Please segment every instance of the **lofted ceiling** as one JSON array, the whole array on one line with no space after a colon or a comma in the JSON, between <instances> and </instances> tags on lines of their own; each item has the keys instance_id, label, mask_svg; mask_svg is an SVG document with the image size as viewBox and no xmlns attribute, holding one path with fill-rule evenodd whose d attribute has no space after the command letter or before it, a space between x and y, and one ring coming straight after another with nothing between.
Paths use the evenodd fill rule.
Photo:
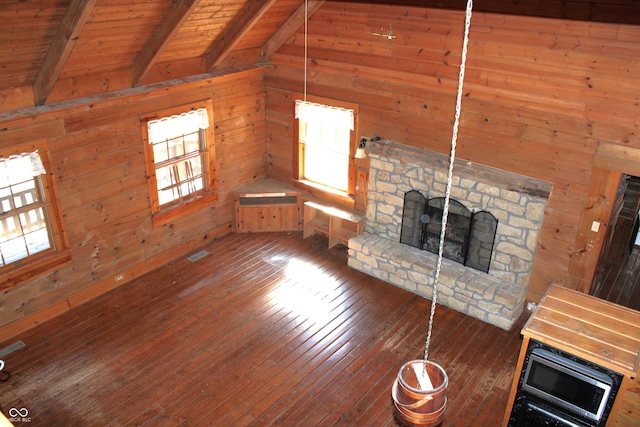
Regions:
<instances>
[{"instance_id":1,"label":"lofted ceiling","mask_svg":"<svg viewBox=\"0 0 640 427\"><path fill-rule=\"evenodd\" d=\"M33 105L42 105L52 100L111 91L159 81L263 62L274 51L304 22L304 0L16 0L0 0L0 18L3 23L0 27L0 91L25 87L33 91ZM308 10L311 14L323 1L309 1Z\"/></svg>"},{"instance_id":2,"label":"lofted ceiling","mask_svg":"<svg viewBox=\"0 0 640 427\"><path fill-rule=\"evenodd\" d=\"M265 63L305 21L305 0L0 0L0 102L13 90L33 97L32 106L135 87L144 84ZM485 11L607 21L624 21L635 24L640 23L640 0L559 0L507 2L477 0L478 8ZM354 0L351 3L387 3L417 6L464 8L465 0L445 1L386 1L372 0L365 2ZM307 0L307 12L310 17L325 1Z\"/></svg>"}]
</instances>

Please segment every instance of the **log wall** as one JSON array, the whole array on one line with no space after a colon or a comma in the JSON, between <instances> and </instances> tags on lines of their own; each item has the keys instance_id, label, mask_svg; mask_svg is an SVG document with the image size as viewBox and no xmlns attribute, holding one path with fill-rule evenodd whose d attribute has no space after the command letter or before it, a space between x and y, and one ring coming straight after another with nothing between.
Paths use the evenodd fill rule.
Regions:
<instances>
[{"instance_id":1,"label":"log wall","mask_svg":"<svg viewBox=\"0 0 640 427\"><path fill-rule=\"evenodd\" d=\"M261 67L215 77L210 75L152 85L115 93L32 109L0 113L0 151L33 140L46 138L72 261L44 275L0 291L0 341L107 291L204 244L209 240L232 231L233 201L230 190L237 186L265 176L265 147L264 72ZM204 99L213 99L214 110L218 203L161 227L153 228L145 172L145 159L139 117L147 113ZM115 276L124 274L124 281L116 281Z\"/></svg>"},{"instance_id":2,"label":"log wall","mask_svg":"<svg viewBox=\"0 0 640 427\"><path fill-rule=\"evenodd\" d=\"M209 75L153 84L86 98L0 113L0 150L4 151L37 140L47 140L72 262L43 276L0 291L0 341L121 284L113 279L123 273L125 282L202 245L204 240L230 232L233 212L230 191L237 186L265 175L288 182L292 175L293 97L303 92L304 40L302 28L271 58L272 66L265 72L260 67L222 76ZM527 298L536 302L552 282L588 292L621 172L640 175L640 103L638 93L640 26L473 12L457 156L462 159L547 181L553 184ZM309 21L308 94L360 104L358 135L381 137L436 152L449 153L464 17L460 10L376 4L325 2ZM214 110L219 203L164 227L152 228L138 117L145 113L208 98L214 99ZM599 233L590 232L592 221L602 222ZM355 202L366 200L361 184ZM373 35L391 30L395 38ZM359 169L366 168L366 160L359 162Z\"/></svg>"},{"instance_id":3,"label":"log wall","mask_svg":"<svg viewBox=\"0 0 640 427\"><path fill-rule=\"evenodd\" d=\"M527 297L537 302L552 282L588 292L620 175L638 167L634 160L640 151L640 103L638 93L640 70L640 26L614 24L475 12L472 17L457 154L459 158L553 183ZM464 11L417 7L326 2L312 17L308 26L307 94L358 103L360 108L358 135L377 136L442 153L449 153L464 24ZM270 177L281 179L291 178L292 150L293 95L304 91L304 35L302 27L272 58L273 67L267 74L267 139ZM590 231L593 220L602 223L598 234ZM391 29L395 39L372 34L387 33Z\"/></svg>"}]
</instances>

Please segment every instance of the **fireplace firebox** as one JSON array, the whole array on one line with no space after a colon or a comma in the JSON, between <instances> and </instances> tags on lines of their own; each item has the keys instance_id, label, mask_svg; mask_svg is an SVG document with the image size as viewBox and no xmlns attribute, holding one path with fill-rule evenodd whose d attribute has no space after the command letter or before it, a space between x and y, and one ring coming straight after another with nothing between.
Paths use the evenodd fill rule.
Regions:
<instances>
[{"instance_id":1,"label":"fireplace firebox","mask_svg":"<svg viewBox=\"0 0 640 427\"><path fill-rule=\"evenodd\" d=\"M457 200L450 199L443 251L443 256L466 266L488 273L490 266L498 221L494 215L487 211L472 212ZM438 255L445 197L436 197L428 199L415 189L405 193L404 201L400 242Z\"/></svg>"}]
</instances>

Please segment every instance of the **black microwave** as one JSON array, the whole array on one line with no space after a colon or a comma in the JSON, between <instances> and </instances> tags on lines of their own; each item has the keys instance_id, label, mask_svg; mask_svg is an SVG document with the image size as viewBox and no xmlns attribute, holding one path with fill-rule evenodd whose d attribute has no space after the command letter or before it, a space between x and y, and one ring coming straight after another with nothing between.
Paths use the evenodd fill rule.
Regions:
<instances>
[{"instance_id":1,"label":"black microwave","mask_svg":"<svg viewBox=\"0 0 640 427\"><path fill-rule=\"evenodd\" d=\"M599 426L604 425L621 381L621 375L617 373L563 353L554 349L532 348L526 360L520 384L520 390L527 395L533 396L553 407L566 411L591 425Z\"/></svg>"}]
</instances>

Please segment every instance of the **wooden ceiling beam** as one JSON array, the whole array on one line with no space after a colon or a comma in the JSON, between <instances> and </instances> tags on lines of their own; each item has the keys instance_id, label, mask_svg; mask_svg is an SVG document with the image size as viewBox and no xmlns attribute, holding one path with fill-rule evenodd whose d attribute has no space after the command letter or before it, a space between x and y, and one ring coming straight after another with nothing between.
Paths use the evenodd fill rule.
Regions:
<instances>
[{"instance_id":1,"label":"wooden ceiling beam","mask_svg":"<svg viewBox=\"0 0 640 427\"><path fill-rule=\"evenodd\" d=\"M262 17L276 2L276 0L254 0L252 3L239 18L233 20L230 26L215 43L210 51L207 55L206 62L207 71L210 72L214 70L216 66L224 60L240 41L255 25Z\"/></svg>"},{"instance_id":2,"label":"wooden ceiling beam","mask_svg":"<svg viewBox=\"0 0 640 427\"><path fill-rule=\"evenodd\" d=\"M263 60L268 60L289 38L293 34L305 23L305 16L308 20L320 7L326 0L309 0L305 10L305 4L304 2L272 36L263 46L261 56Z\"/></svg>"},{"instance_id":3,"label":"wooden ceiling beam","mask_svg":"<svg viewBox=\"0 0 640 427\"><path fill-rule=\"evenodd\" d=\"M64 66L75 45L81 31L92 12L97 0L71 0L69 5L55 35L53 38L42 64L38 71L32 87L34 102L36 106L44 105L61 73Z\"/></svg>"},{"instance_id":4,"label":"wooden ceiling beam","mask_svg":"<svg viewBox=\"0 0 640 427\"><path fill-rule=\"evenodd\" d=\"M149 71L155 63L163 49L165 48L175 33L180 29L182 25L198 4L200 0L178 0L173 3L171 8L150 39L145 43L132 66L132 87L138 86L143 78Z\"/></svg>"}]
</instances>

